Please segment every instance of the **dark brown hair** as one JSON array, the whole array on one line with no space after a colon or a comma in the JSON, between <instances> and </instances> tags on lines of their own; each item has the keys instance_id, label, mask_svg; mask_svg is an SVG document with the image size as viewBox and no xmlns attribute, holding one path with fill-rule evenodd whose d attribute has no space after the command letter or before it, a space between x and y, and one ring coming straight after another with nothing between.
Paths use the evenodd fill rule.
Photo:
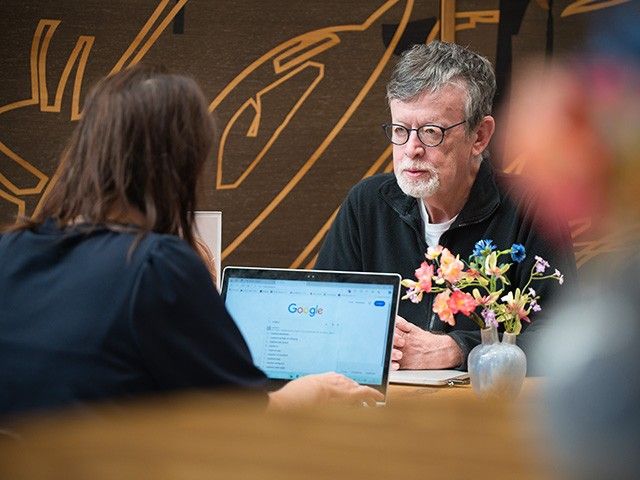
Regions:
<instances>
[{"instance_id":1,"label":"dark brown hair","mask_svg":"<svg viewBox=\"0 0 640 480\"><path fill-rule=\"evenodd\" d=\"M143 215L142 234L150 231L179 235L195 248L193 227L197 181L213 141L213 124L203 93L194 80L181 75L167 73L163 68L138 65L101 80L88 95L81 118L62 155L59 179L45 200L42 210L30 220L22 219L13 229L32 228L52 216L62 227L79 219L90 224L108 223L111 215L135 209Z\"/></svg>"}]
</instances>

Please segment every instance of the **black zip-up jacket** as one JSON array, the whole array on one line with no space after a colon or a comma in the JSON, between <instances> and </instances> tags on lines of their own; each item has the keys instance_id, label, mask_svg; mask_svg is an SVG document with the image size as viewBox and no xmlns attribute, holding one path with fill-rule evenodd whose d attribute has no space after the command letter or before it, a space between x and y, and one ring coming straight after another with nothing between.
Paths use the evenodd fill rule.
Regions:
<instances>
[{"instance_id":1,"label":"black zip-up jacket","mask_svg":"<svg viewBox=\"0 0 640 480\"><path fill-rule=\"evenodd\" d=\"M441 236L440 243L462 259L468 259L476 242L483 239L491 239L499 250L510 248L515 242L524 245L527 257L520 263L514 263L507 274L513 290L526 284L537 254L551 264L551 272L557 268L564 274L565 283L561 287L555 279L535 282L531 285L540 295L541 312L530 314L532 323L523 322L523 329L518 338L518 344L531 360L531 345L544 327L545 319L556 294L575 285L576 267L568 230L565 224L549 221L549 215L544 216L544 230L532 198L518 190L517 200L507 194L506 187L512 185L507 176L496 174L486 159L481 165L465 205L451 227ZM403 194L393 173L366 178L352 188L327 236L317 258L316 269L328 269L399 273L404 278L415 279L414 273L424 259L427 248L417 199ZM470 319L460 314L456 315L456 325L452 327L432 312L433 294L427 294L418 305L406 300L400 302L399 315L425 330L449 334L462 349L464 361L459 368L466 369L466 358L471 349L481 342L479 327Z\"/></svg>"}]
</instances>

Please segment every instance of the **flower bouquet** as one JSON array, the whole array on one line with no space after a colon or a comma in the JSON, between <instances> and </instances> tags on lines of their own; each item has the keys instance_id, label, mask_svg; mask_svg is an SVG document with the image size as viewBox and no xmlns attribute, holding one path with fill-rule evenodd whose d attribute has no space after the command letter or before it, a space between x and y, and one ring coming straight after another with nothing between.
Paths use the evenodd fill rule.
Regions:
<instances>
[{"instance_id":1,"label":"flower bouquet","mask_svg":"<svg viewBox=\"0 0 640 480\"><path fill-rule=\"evenodd\" d=\"M433 310L444 322L455 326L455 314L462 313L476 322L481 329L502 324L505 332L519 334L522 328L522 321L530 322L529 313L540 311L539 296L531 285L535 282L547 279L556 279L561 285L565 279L557 268L553 273L546 272L550 265L544 258L536 256L527 283L522 289L508 290L510 282L506 275L514 262L521 263L526 256L524 245L514 244L507 250L498 250L491 240L480 240L475 244L474 249L467 262L460 260L459 255L454 256L448 249L441 246L427 248L426 259L415 272L416 280L402 279L402 285L408 289L402 299L408 299L415 303L421 302L424 293L437 293L433 303ZM511 261L504 261L508 257Z\"/></svg>"},{"instance_id":2,"label":"flower bouquet","mask_svg":"<svg viewBox=\"0 0 640 480\"><path fill-rule=\"evenodd\" d=\"M539 296L532 286L533 282L552 278L562 284L564 279L560 271L548 272L549 262L536 255L527 283L521 288L510 290L510 281L506 275L513 264L522 262L527 255L522 244L513 244L510 249L498 250L491 240L480 240L475 244L474 249L467 262L460 260L459 255L454 256L449 250L440 246L428 249L426 259L415 272L416 280L404 279L401 284L408 289L402 298L418 303L425 293L436 293L433 303L433 310L446 324L455 325L455 314L462 313L475 321L481 329L481 343L473 348L466 359L473 390L482 398L507 399L516 398L522 386L526 372L526 355L515 343L516 335L522 330L522 322L530 322L529 313L540 311ZM497 326L503 324L504 332L502 342L498 341Z\"/></svg>"}]
</instances>

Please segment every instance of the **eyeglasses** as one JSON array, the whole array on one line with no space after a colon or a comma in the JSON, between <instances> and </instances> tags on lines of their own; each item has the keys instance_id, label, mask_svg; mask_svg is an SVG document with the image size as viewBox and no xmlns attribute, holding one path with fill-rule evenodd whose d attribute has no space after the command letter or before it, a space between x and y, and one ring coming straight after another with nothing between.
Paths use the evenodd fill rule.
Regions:
<instances>
[{"instance_id":1,"label":"eyeglasses","mask_svg":"<svg viewBox=\"0 0 640 480\"><path fill-rule=\"evenodd\" d=\"M463 124L467 121L465 120L445 128L438 125L429 124L421 126L417 128L408 128L398 124L383 124L382 127L388 139L395 145L403 145L408 142L411 132L416 131L419 140L427 147L434 147L439 145L443 142L446 131Z\"/></svg>"}]
</instances>

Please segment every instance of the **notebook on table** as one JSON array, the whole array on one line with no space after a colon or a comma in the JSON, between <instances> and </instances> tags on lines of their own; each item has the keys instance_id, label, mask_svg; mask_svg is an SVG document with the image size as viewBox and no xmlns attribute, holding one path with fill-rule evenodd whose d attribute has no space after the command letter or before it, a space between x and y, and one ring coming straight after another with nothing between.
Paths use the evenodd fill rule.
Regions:
<instances>
[{"instance_id":1,"label":"notebook on table","mask_svg":"<svg viewBox=\"0 0 640 480\"><path fill-rule=\"evenodd\" d=\"M247 342L255 364L263 370L272 383L277 385L308 374L335 371L382 392L386 398L395 319L398 307L400 276L394 274L239 267L226 267L223 272L221 294L227 308Z\"/></svg>"},{"instance_id":2,"label":"notebook on table","mask_svg":"<svg viewBox=\"0 0 640 480\"><path fill-rule=\"evenodd\" d=\"M469 383L469 375L466 371L450 370L399 370L390 372L390 382L400 384L430 386L450 386Z\"/></svg>"}]
</instances>

